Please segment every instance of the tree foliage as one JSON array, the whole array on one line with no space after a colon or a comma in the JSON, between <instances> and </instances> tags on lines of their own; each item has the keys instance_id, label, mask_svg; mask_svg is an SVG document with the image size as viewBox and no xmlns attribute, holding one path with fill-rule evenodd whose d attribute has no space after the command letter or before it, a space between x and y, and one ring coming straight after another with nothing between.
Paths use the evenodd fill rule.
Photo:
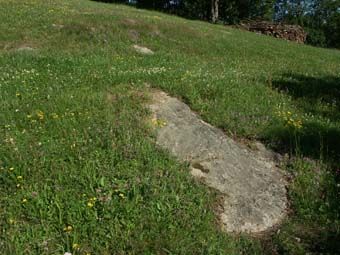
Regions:
<instances>
[{"instance_id":1,"label":"tree foliage","mask_svg":"<svg viewBox=\"0 0 340 255\"><path fill-rule=\"evenodd\" d=\"M303 26L308 33L307 42L313 45L320 46L335 47L340 48L340 0L277 0L275 8L275 16L276 20L292 24L297 24Z\"/></svg>"}]
</instances>

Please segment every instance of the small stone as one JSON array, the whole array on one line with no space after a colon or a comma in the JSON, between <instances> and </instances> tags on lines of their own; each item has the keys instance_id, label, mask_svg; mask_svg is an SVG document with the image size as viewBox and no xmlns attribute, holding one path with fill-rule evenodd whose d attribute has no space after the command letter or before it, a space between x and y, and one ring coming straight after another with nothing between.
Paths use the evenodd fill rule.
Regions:
<instances>
[{"instance_id":1,"label":"small stone","mask_svg":"<svg viewBox=\"0 0 340 255\"><path fill-rule=\"evenodd\" d=\"M61 29L64 28L64 25L56 24L52 24L52 28L53 27L57 29Z\"/></svg>"},{"instance_id":2,"label":"small stone","mask_svg":"<svg viewBox=\"0 0 340 255\"><path fill-rule=\"evenodd\" d=\"M140 36L139 32L135 30L129 30L128 32L128 36L133 42L137 42L139 40Z\"/></svg>"},{"instance_id":3,"label":"small stone","mask_svg":"<svg viewBox=\"0 0 340 255\"><path fill-rule=\"evenodd\" d=\"M123 20L122 19L122 23L126 25L129 25L134 26L138 24L138 21L133 19L127 18Z\"/></svg>"},{"instance_id":4,"label":"small stone","mask_svg":"<svg viewBox=\"0 0 340 255\"><path fill-rule=\"evenodd\" d=\"M30 47L26 46L22 46L18 48L17 49L18 52L29 51L34 51L34 49Z\"/></svg>"},{"instance_id":5,"label":"small stone","mask_svg":"<svg viewBox=\"0 0 340 255\"><path fill-rule=\"evenodd\" d=\"M154 53L153 51L145 47L140 46L138 45L134 45L133 47L138 53L146 55L153 55Z\"/></svg>"}]
</instances>

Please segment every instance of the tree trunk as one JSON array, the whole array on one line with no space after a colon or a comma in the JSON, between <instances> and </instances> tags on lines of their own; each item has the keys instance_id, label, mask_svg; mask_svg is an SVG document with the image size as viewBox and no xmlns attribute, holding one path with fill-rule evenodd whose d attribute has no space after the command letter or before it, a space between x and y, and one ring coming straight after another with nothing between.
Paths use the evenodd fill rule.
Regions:
<instances>
[{"instance_id":1,"label":"tree trunk","mask_svg":"<svg viewBox=\"0 0 340 255\"><path fill-rule=\"evenodd\" d=\"M211 0L211 8L212 14L211 12L212 16L212 22L215 23L218 21L219 17L219 0Z\"/></svg>"}]
</instances>

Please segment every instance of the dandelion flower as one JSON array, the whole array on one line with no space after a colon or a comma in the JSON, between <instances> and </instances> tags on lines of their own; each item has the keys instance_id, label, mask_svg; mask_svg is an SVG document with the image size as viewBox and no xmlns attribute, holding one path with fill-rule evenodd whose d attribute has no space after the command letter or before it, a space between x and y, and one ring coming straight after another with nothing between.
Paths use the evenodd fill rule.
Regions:
<instances>
[{"instance_id":1,"label":"dandelion flower","mask_svg":"<svg viewBox=\"0 0 340 255\"><path fill-rule=\"evenodd\" d=\"M65 230L63 231L68 233L72 232L73 228L73 227L69 225L67 226L62 230Z\"/></svg>"},{"instance_id":2,"label":"dandelion flower","mask_svg":"<svg viewBox=\"0 0 340 255\"><path fill-rule=\"evenodd\" d=\"M25 198L23 198L22 201L22 203L27 203L29 201Z\"/></svg>"},{"instance_id":3,"label":"dandelion flower","mask_svg":"<svg viewBox=\"0 0 340 255\"><path fill-rule=\"evenodd\" d=\"M55 113L52 113L51 115L53 119L58 119L59 117L59 115Z\"/></svg>"},{"instance_id":4,"label":"dandelion flower","mask_svg":"<svg viewBox=\"0 0 340 255\"><path fill-rule=\"evenodd\" d=\"M152 124L155 126L157 126L157 122L158 122L156 118L153 118L152 120Z\"/></svg>"},{"instance_id":5,"label":"dandelion flower","mask_svg":"<svg viewBox=\"0 0 340 255\"><path fill-rule=\"evenodd\" d=\"M40 111L42 110L37 110L39 111L36 111L36 114L39 120L43 120L44 118L44 112Z\"/></svg>"},{"instance_id":6,"label":"dandelion flower","mask_svg":"<svg viewBox=\"0 0 340 255\"><path fill-rule=\"evenodd\" d=\"M161 121L159 125L161 126L159 127L164 127L168 124L164 121Z\"/></svg>"},{"instance_id":7,"label":"dandelion flower","mask_svg":"<svg viewBox=\"0 0 340 255\"><path fill-rule=\"evenodd\" d=\"M17 180L19 181L23 180L23 177L21 176L17 176Z\"/></svg>"},{"instance_id":8,"label":"dandelion flower","mask_svg":"<svg viewBox=\"0 0 340 255\"><path fill-rule=\"evenodd\" d=\"M80 249L80 245L76 243L75 242L72 246L73 249L75 250L79 250Z\"/></svg>"},{"instance_id":9,"label":"dandelion flower","mask_svg":"<svg viewBox=\"0 0 340 255\"><path fill-rule=\"evenodd\" d=\"M89 203L88 201L87 206L90 208L94 207L94 203L90 202Z\"/></svg>"},{"instance_id":10,"label":"dandelion flower","mask_svg":"<svg viewBox=\"0 0 340 255\"><path fill-rule=\"evenodd\" d=\"M154 118L151 120L153 125L157 127L160 127L161 128L166 126L167 124L165 121Z\"/></svg>"}]
</instances>

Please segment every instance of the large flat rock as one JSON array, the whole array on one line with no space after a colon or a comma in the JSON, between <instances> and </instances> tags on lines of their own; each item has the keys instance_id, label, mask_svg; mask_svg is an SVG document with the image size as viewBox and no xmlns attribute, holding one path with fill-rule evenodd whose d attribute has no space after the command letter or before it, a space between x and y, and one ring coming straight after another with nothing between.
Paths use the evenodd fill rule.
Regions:
<instances>
[{"instance_id":1,"label":"large flat rock","mask_svg":"<svg viewBox=\"0 0 340 255\"><path fill-rule=\"evenodd\" d=\"M201 120L186 104L175 98L170 97L163 92L152 92L152 102L150 106L153 113L153 122L157 127L157 143L163 148L167 150L180 160L189 162L194 176L202 178L207 185L219 191L223 196L223 211L220 216L224 231L237 232L257 233L268 230L279 223L285 215L287 204L285 182L282 172L276 167L274 162L269 159L249 150L244 146L238 144L218 129Z\"/></svg>"}]
</instances>

